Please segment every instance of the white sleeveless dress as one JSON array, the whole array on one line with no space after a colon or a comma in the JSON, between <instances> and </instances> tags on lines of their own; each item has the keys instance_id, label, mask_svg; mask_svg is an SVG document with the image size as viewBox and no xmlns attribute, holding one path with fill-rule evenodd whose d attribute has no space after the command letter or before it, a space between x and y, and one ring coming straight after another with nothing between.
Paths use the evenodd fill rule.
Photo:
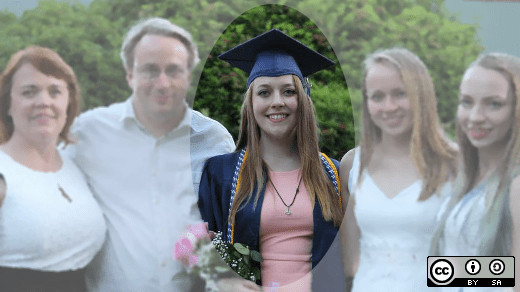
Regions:
<instances>
[{"instance_id":1,"label":"white sleeveless dress","mask_svg":"<svg viewBox=\"0 0 520 292\"><path fill-rule=\"evenodd\" d=\"M440 196L432 196L425 201L418 201L422 186L422 181L417 181L404 189L392 199L388 198L372 179L368 171L364 170L361 184L357 185L360 163L359 148L356 148L355 156L349 177L348 188L350 193L355 199L355 205L354 212L360 232L360 251L359 266L353 281L353 291L425 291L435 289L427 287L427 259L431 239L436 226L436 216L442 201Z\"/></svg>"}]
</instances>

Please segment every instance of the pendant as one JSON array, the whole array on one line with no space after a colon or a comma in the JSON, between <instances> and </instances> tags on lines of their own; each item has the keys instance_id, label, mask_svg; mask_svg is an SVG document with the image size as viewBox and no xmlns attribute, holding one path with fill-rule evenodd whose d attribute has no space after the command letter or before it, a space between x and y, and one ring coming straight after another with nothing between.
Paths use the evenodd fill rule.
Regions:
<instances>
[{"instance_id":1,"label":"pendant","mask_svg":"<svg viewBox=\"0 0 520 292\"><path fill-rule=\"evenodd\" d=\"M72 200L63 189L62 187L58 185L58 189L61 193L61 194L70 204L72 201Z\"/></svg>"},{"instance_id":2,"label":"pendant","mask_svg":"<svg viewBox=\"0 0 520 292\"><path fill-rule=\"evenodd\" d=\"M290 207L287 207L287 209L285 213L287 215L291 215L292 213L290 211Z\"/></svg>"}]
</instances>

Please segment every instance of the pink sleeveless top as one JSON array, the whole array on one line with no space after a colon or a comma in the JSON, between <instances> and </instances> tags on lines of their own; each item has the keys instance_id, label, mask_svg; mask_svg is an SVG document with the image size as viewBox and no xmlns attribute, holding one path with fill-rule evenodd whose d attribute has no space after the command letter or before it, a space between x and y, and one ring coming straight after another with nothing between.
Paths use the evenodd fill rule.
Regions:
<instances>
[{"instance_id":1,"label":"pink sleeveless top","mask_svg":"<svg viewBox=\"0 0 520 292\"><path fill-rule=\"evenodd\" d=\"M285 213L287 208L277 194L271 183L267 183L261 212L260 229L260 249L263 259L261 274L263 286L272 287L276 292L289 291L311 291L311 273L312 265L311 256L313 229L313 211L311 202L303 180L300 185L300 189L294 203L290 208L291 216ZM287 172L275 172L269 171L269 176L281 196L288 206L292 202L300 177L300 169ZM272 291L268 288L267 291Z\"/></svg>"}]
</instances>

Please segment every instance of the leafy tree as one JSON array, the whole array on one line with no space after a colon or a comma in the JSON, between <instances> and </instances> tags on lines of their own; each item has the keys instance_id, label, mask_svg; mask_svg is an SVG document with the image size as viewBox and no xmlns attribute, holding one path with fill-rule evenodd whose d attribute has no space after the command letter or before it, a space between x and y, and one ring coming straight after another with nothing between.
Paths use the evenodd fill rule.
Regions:
<instances>
[{"instance_id":1,"label":"leafy tree","mask_svg":"<svg viewBox=\"0 0 520 292\"><path fill-rule=\"evenodd\" d=\"M296 10L283 5L264 5L249 10L233 21L223 33L209 54L200 79L195 98L194 107L221 121L236 139L238 135L240 116L240 108L242 103L248 76L242 71L216 58L219 54L247 40L273 28L277 28L330 58L338 63L326 39L316 26L304 15ZM323 130L321 142L322 151L336 157L353 146L354 136L350 107L348 91L343 75L338 65L331 69L321 71L311 76L313 86L311 94L317 110L320 125Z\"/></svg>"},{"instance_id":2,"label":"leafy tree","mask_svg":"<svg viewBox=\"0 0 520 292\"><path fill-rule=\"evenodd\" d=\"M85 109L123 100L131 94L125 80L125 73L119 57L121 42L128 28L140 18L152 16L164 17L189 30L199 46L201 61L193 73L193 85L188 98L195 108L222 122L236 137L242 94L245 90L245 76L236 69L226 68L224 62L216 60L216 56L231 45L235 45L275 26L340 63L332 70L326 70L313 75L313 98L322 131L322 144L324 151L337 158L354 145L351 117L355 115L356 129L360 129L362 61L368 54L380 49L397 46L406 47L418 55L428 67L436 86L439 113L448 133L452 133L458 87L464 69L482 50L474 26L459 23L455 15L446 11L443 0L325 0L257 0L253 1L231 0L207 0L191 1L169 0L94 0L87 8L75 0L68 2L52 0L42 0L35 9L29 10L19 17L5 11L0 11L0 66L5 67L6 62L14 52L31 44L47 46L57 51L75 70L81 85ZM279 5L259 6L275 2Z\"/></svg>"},{"instance_id":3,"label":"leafy tree","mask_svg":"<svg viewBox=\"0 0 520 292\"><path fill-rule=\"evenodd\" d=\"M377 50L398 46L408 48L419 56L428 67L436 87L439 115L448 133L453 135L455 111L460 79L465 68L483 50L476 36L476 26L460 23L454 14L448 12L444 6L444 0L373 0L327 1L310 0L294 1L289 0L277 2L298 10L322 31L325 39L329 42L337 56L345 79L348 83L358 135L360 130L362 62L367 55ZM201 34L213 38L229 19L230 14L245 11L268 1L250 1L224 0L217 3L209 1L199 7L211 7L220 25L214 26L206 18L208 12L204 11L202 18L196 18L195 25L188 26L197 40L202 40ZM237 33L244 34L244 40L265 30L253 27L266 28L280 20L276 15L251 14L250 27L237 29ZM237 114L224 113L224 115L218 114L202 102L197 102L201 95L197 94L194 106L200 109L229 126L227 120L237 121ZM174 4L175 0L167 0L160 4L164 7L179 7ZM208 43L207 39L202 41L201 54L203 60ZM220 96L224 93L223 88L214 89L213 95ZM223 77L232 79L239 84L243 84L243 80L235 76ZM182 13L176 13L172 21L181 22ZM239 16L231 26L242 26ZM212 60L213 54L209 54L208 63L213 67ZM220 98L214 98L215 106L221 103ZM208 89L199 88L205 94L209 94ZM215 53L224 51L217 49ZM349 120L350 114L344 119ZM231 127L232 132L236 131Z\"/></svg>"},{"instance_id":4,"label":"leafy tree","mask_svg":"<svg viewBox=\"0 0 520 292\"><path fill-rule=\"evenodd\" d=\"M0 51L0 60L3 59L4 51L9 49L14 46L20 41L18 37L13 36L9 33L9 29L13 23L17 21L16 15L8 11L0 11L0 23L3 23L0 27L0 46L4 46L4 49Z\"/></svg>"},{"instance_id":5,"label":"leafy tree","mask_svg":"<svg viewBox=\"0 0 520 292\"><path fill-rule=\"evenodd\" d=\"M460 23L454 14L447 11L442 0L366 0L344 1L325 1L303 0L294 5L320 27L336 52L349 87L356 121L356 130L361 128L360 119L362 95L360 91L362 78L362 62L367 55L377 50L398 46L407 48L419 56L428 67L436 88L439 115L448 133L453 134L459 82L465 69L478 55L483 50L477 37L476 26Z\"/></svg>"},{"instance_id":6,"label":"leafy tree","mask_svg":"<svg viewBox=\"0 0 520 292\"><path fill-rule=\"evenodd\" d=\"M21 17L4 27L3 36L10 39L0 44L0 62L5 65L13 53L29 45L38 45L48 47L56 51L75 71L80 82L85 109L112 103L128 96L129 92L124 77L124 73L118 55L118 50L122 37L119 31L115 30L114 24L95 11L100 7L93 6L89 10L80 3L71 4L57 1L41 1L37 8L25 11Z\"/></svg>"}]
</instances>

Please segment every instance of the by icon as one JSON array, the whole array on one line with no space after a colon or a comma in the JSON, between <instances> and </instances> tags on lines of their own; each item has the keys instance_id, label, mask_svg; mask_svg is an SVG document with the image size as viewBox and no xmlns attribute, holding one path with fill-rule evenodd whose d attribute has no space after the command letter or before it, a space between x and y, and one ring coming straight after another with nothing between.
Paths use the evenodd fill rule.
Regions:
<instances>
[{"instance_id":1,"label":"by icon","mask_svg":"<svg viewBox=\"0 0 520 292\"><path fill-rule=\"evenodd\" d=\"M481 268L481 265L479 261L475 259L471 259L467 261L465 267L466 272L471 275L475 275L479 273Z\"/></svg>"},{"instance_id":2,"label":"by icon","mask_svg":"<svg viewBox=\"0 0 520 292\"><path fill-rule=\"evenodd\" d=\"M438 260L437 260L431 265L430 270L430 274L434 281L438 283L446 283L450 281L453 277L454 275L454 268L453 264L449 261L445 259L440 259Z\"/></svg>"},{"instance_id":3,"label":"by icon","mask_svg":"<svg viewBox=\"0 0 520 292\"><path fill-rule=\"evenodd\" d=\"M499 275L503 273L505 269L505 265L503 261L499 259L493 259L495 260L491 261L489 266L490 272L494 274L495 275Z\"/></svg>"}]
</instances>

